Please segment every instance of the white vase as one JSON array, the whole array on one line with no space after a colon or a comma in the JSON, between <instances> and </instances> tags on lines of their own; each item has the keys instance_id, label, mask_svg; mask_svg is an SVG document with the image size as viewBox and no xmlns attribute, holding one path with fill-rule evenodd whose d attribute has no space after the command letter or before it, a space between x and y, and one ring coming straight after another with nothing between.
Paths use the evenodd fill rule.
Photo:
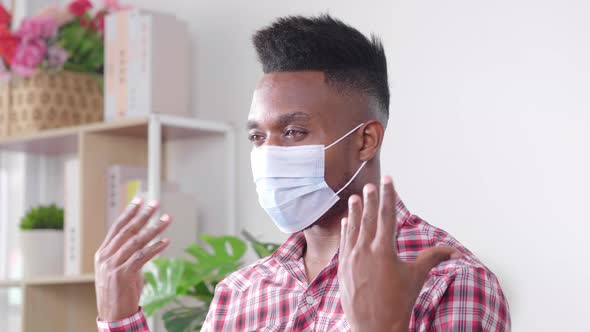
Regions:
<instances>
[{"instance_id":1,"label":"white vase","mask_svg":"<svg viewBox=\"0 0 590 332\"><path fill-rule=\"evenodd\" d=\"M62 230L52 230L40 229L38 230L21 230L20 235L20 243L23 255L23 277L29 277L56 275L63 275L64 271L64 235Z\"/></svg>"}]
</instances>

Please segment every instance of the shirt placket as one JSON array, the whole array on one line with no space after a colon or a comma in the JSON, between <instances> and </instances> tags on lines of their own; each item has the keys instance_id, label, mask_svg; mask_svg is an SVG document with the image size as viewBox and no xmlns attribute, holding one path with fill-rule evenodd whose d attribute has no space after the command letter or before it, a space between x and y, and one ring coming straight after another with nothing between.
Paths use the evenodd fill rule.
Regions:
<instances>
[{"instance_id":1,"label":"shirt placket","mask_svg":"<svg viewBox=\"0 0 590 332\"><path fill-rule=\"evenodd\" d=\"M331 271L334 266L334 261L323 270L320 273L309 286L305 280L306 290L299 296L298 301L297 310L293 324L294 330L301 331L315 331L316 327L318 311L324 295L326 283L330 281ZM300 259L298 263L299 268L305 271L303 259Z\"/></svg>"}]
</instances>

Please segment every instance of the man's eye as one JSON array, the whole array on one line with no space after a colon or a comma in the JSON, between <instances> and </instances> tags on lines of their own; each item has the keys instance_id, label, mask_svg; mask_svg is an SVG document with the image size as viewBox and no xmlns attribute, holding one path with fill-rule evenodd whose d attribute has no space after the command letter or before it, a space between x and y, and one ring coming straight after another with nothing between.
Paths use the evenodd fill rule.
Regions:
<instances>
[{"instance_id":1,"label":"man's eye","mask_svg":"<svg viewBox=\"0 0 590 332\"><path fill-rule=\"evenodd\" d=\"M262 135L258 134L250 134L248 137L249 140L253 142L256 142L261 140L265 138Z\"/></svg>"},{"instance_id":2,"label":"man's eye","mask_svg":"<svg viewBox=\"0 0 590 332\"><path fill-rule=\"evenodd\" d=\"M291 137L295 137L299 136L303 134L303 132L296 130L290 129L285 132L285 136Z\"/></svg>"}]
</instances>

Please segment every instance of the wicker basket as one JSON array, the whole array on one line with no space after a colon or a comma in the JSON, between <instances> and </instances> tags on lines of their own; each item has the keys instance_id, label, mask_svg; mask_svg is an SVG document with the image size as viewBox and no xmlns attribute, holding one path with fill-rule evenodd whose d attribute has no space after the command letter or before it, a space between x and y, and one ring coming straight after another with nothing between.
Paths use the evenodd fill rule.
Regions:
<instances>
[{"instance_id":1,"label":"wicker basket","mask_svg":"<svg viewBox=\"0 0 590 332\"><path fill-rule=\"evenodd\" d=\"M10 135L8 130L9 128L8 121L9 114L10 98L10 92L8 83L0 82L0 137L6 136Z\"/></svg>"},{"instance_id":2,"label":"wicker basket","mask_svg":"<svg viewBox=\"0 0 590 332\"><path fill-rule=\"evenodd\" d=\"M0 136L16 135L34 132L46 129L72 126L94 122L103 121L103 96L98 81L90 74L63 71L52 73L39 71L33 77L25 79L14 79L8 84L0 86Z\"/></svg>"}]
</instances>

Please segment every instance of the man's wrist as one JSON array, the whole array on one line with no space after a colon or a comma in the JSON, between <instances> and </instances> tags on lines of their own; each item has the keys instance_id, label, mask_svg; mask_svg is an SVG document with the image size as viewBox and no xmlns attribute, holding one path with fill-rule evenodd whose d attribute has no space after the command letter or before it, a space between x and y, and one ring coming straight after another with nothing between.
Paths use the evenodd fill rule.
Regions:
<instances>
[{"instance_id":1,"label":"man's wrist","mask_svg":"<svg viewBox=\"0 0 590 332\"><path fill-rule=\"evenodd\" d=\"M114 322L123 320L132 317L138 313L141 312L141 306L139 306L133 311L129 310L128 312L124 313L107 313L103 315L101 315L99 311L98 319L99 321L108 322Z\"/></svg>"}]
</instances>

